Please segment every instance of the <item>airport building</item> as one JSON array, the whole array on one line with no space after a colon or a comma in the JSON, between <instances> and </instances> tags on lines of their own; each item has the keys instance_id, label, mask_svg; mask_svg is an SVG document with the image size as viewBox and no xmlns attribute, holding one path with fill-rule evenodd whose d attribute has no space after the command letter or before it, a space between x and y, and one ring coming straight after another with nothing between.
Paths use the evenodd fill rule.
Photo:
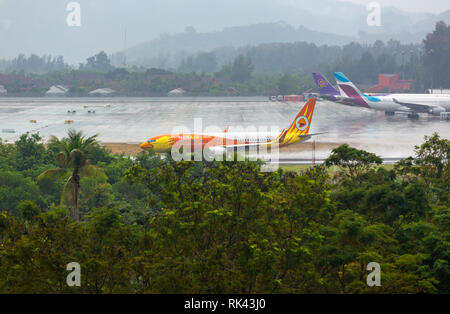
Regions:
<instances>
[{"instance_id":1,"label":"airport building","mask_svg":"<svg viewBox=\"0 0 450 314\"><path fill-rule=\"evenodd\" d=\"M101 89L97 89L90 92L87 94L94 96L109 96L115 94L116 92L115 90L108 88L99 88Z\"/></svg>"},{"instance_id":2,"label":"airport building","mask_svg":"<svg viewBox=\"0 0 450 314\"><path fill-rule=\"evenodd\" d=\"M171 90L168 94L168 96L173 97L180 96L184 96L186 93L186 91L181 88L176 88L178 89Z\"/></svg>"},{"instance_id":3,"label":"airport building","mask_svg":"<svg viewBox=\"0 0 450 314\"><path fill-rule=\"evenodd\" d=\"M388 92L408 92L411 88L413 80L399 80L399 74L379 74L379 81L377 85L373 86L365 91L373 93Z\"/></svg>"},{"instance_id":4,"label":"airport building","mask_svg":"<svg viewBox=\"0 0 450 314\"><path fill-rule=\"evenodd\" d=\"M46 93L47 96L62 96L66 94L67 94L68 90L65 86L59 85L54 85L56 86L51 86L47 92Z\"/></svg>"},{"instance_id":5,"label":"airport building","mask_svg":"<svg viewBox=\"0 0 450 314\"><path fill-rule=\"evenodd\" d=\"M429 89L428 92L430 94L450 94L450 89Z\"/></svg>"}]
</instances>

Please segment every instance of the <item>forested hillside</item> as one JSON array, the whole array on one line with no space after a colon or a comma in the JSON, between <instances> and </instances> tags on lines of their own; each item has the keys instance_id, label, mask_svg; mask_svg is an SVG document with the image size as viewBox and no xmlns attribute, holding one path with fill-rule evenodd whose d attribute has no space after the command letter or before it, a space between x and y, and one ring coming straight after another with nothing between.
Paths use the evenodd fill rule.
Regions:
<instances>
[{"instance_id":1,"label":"forested hillside","mask_svg":"<svg viewBox=\"0 0 450 314\"><path fill-rule=\"evenodd\" d=\"M261 173L259 162L177 162L142 153L135 159L113 155L97 145L94 137L88 138L72 131L65 139L52 139L48 147L42 144L38 135L25 135L13 145L0 143L0 293L450 293L450 169L449 165L450 141L433 134L416 151L416 155L399 163L391 171L379 166L381 159L373 154L342 145L334 150L323 166L316 166L302 173L286 172ZM81 287L66 286L66 264L77 261L81 266ZM366 264L377 261L381 267L381 286L369 287L366 283Z\"/></svg>"}]
</instances>

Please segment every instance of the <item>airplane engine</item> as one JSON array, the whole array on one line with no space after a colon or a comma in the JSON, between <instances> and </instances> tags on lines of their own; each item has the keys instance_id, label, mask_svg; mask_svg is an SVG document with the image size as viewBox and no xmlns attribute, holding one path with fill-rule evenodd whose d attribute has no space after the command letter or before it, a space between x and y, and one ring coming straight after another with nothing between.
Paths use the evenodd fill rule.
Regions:
<instances>
[{"instance_id":1,"label":"airplane engine","mask_svg":"<svg viewBox=\"0 0 450 314\"><path fill-rule=\"evenodd\" d=\"M441 107L435 107L431 109L430 112L432 115L436 116L440 116L441 113L446 111L445 110L445 109Z\"/></svg>"},{"instance_id":2,"label":"airplane engine","mask_svg":"<svg viewBox=\"0 0 450 314\"><path fill-rule=\"evenodd\" d=\"M223 156L223 154L227 153L227 149L223 147L210 147L204 150L204 154L207 159L215 159L216 156Z\"/></svg>"},{"instance_id":3,"label":"airplane engine","mask_svg":"<svg viewBox=\"0 0 450 314\"><path fill-rule=\"evenodd\" d=\"M222 147L212 147L208 149L215 154L223 154L227 152L226 148Z\"/></svg>"}]
</instances>

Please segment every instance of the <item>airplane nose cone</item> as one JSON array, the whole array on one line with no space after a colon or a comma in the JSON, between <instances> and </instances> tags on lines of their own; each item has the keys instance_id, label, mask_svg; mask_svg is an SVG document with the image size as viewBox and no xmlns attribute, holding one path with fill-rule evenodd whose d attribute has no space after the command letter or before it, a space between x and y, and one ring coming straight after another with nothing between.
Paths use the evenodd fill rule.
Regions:
<instances>
[{"instance_id":1,"label":"airplane nose cone","mask_svg":"<svg viewBox=\"0 0 450 314\"><path fill-rule=\"evenodd\" d=\"M140 148L143 149L152 149L153 147L153 145L149 143L145 142L141 144L140 143Z\"/></svg>"}]
</instances>

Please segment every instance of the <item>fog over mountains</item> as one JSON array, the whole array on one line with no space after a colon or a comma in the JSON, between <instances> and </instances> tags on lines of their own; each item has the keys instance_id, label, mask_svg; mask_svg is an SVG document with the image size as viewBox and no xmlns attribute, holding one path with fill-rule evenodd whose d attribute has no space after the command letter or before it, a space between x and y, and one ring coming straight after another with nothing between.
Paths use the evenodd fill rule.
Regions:
<instances>
[{"instance_id":1,"label":"fog over mountains","mask_svg":"<svg viewBox=\"0 0 450 314\"><path fill-rule=\"evenodd\" d=\"M306 41L321 44L344 44L351 41L370 42L376 39L386 40L393 38L408 42L417 42L423 39L424 35L432 30L436 21L443 20L450 24L450 10L439 14L405 12L393 7L382 7L381 15L382 27L369 27L366 22L368 12L365 6L336 0L307 1L303 0L169 0L79 0L81 7L81 27L69 27L66 23L68 12L65 7L70 1L54 0L0 0L0 58L12 58L20 53L62 55L71 63L78 63L102 50L110 54L126 50L127 62L136 62L170 53L206 51L223 46L238 46L263 43L278 42Z\"/></svg>"}]
</instances>

